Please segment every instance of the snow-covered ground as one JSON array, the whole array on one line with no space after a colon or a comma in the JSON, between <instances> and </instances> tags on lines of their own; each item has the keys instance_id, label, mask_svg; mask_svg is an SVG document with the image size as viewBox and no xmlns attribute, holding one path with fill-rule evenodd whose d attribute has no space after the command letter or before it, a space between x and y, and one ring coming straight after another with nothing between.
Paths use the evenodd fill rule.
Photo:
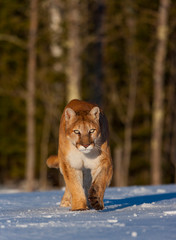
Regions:
<instances>
[{"instance_id":1,"label":"snow-covered ground","mask_svg":"<svg viewBox=\"0 0 176 240\"><path fill-rule=\"evenodd\" d=\"M72 212L67 209L59 207L63 191L38 192L30 193L16 193L10 194L0 193L0 240L29 240L40 239L44 240L63 239L65 240L70 239L80 240L92 239L100 240L107 239L111 240L113 239L124 240L128 239L165 240L176 239L176 185L163 185L159 186L136 187L114 188L110 188L106 190L104 201L105 203L105 209L101 211L92 210L76 212Z\"/></svg>"}]
</instances>

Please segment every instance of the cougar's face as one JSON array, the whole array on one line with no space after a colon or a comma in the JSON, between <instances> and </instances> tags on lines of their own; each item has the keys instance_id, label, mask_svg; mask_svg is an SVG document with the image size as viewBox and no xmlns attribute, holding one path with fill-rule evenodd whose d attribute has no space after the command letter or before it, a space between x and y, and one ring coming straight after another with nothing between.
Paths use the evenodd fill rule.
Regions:
<instances>
[{"instance_id":1,"label":"cougar's face","mask_svg":"<svg viewBox=\"0 0 176 240\"><path fill-rule=\"evenodd\" d=\"M89 122L85 122L81 124L79 124L73 128L73 131L72 136L74 139L74 144L78 150L84 153L88 153L95 147L96 139L97 139L99 134L99 130L96 125L88 123Z\"/></svg>"},{"instance_id":2,"label":"cougar's face","mask_svg":"<svg viewBox=\"0 0 176 240\"><path fill-rule=\"evenodd\" d=\"M72 118L66 119L68 120L66 124L68 127L66 131L67 136L74 146L81 152L85 153L89 153L95 148L96 142L100 135L99 118L98 119L95 119L94 114L92 117L92 114L77 115L73 113L73 112L69 110L72 115L73 115Z\"/></svg>"}]
</instances>

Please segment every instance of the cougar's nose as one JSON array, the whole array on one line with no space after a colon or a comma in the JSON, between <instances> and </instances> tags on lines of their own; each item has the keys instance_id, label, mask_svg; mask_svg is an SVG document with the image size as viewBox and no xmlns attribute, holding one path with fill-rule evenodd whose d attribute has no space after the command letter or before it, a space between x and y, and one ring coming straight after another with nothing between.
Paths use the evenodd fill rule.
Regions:
<instances>
[{"instance_id":1,"label":"cougar's nose","mask_svg":"<svg viewBox=\"0 0 176 240\"><path fill-rule=\"evenodd\" d=\"M82 146L86 148L91 144L86 144L84 145Z\"/></svg>"}]
</instances>

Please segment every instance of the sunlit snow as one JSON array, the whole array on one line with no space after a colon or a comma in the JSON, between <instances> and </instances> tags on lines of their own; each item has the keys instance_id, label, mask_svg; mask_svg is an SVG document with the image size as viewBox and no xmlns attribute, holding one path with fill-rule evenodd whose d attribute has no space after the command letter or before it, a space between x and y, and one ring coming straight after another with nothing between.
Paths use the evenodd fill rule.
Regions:
<instances>
[{"instance_id":1,"label":"sunlit snow","mask_svg":"<svg viewBox=\"0 0 176 240\"><path fill-rule=\"evenodd\" d=\"M12 240L16 239L20 240L43 239L41 240L63 239L65 240L70 239L89 239L93 240L106 239L117 239L122 240L135 239L165 239L176 239L176 185L162 185L160 186L133 187L117 188L107 188L104 199L105 209L101 211L92 210L73 212L66 208L59 207L63 191L38 192L28 193L9 193L4 190L2 194L0 190L0 240Z\"/></svg>"}]
</instances>

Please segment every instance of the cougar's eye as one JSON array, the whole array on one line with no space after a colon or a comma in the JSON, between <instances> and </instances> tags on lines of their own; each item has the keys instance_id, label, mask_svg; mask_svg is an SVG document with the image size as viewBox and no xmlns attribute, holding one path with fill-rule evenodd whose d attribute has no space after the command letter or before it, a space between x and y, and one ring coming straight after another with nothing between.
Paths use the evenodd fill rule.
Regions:
<instances>
[{"instance_id":1,"label":"cougar's eye","mask_svg":"<svg viewBox=\"0 0 176 240\"><path fill-rule=\"evenodd\" d=\"M78 130L74 130L75 135L76 134L80 134L80 131Z\"/></svg>"},{"instance_id":2,"label":"cougar's eye","mask_svg":"<svg viewBox=\"0 0 176 240\"><path fill-rule=\"evenodd\" d=\"M90 128L89 133L93 133L95 130L96 129L91 129Z\"/></svg>"}]
</instances>

